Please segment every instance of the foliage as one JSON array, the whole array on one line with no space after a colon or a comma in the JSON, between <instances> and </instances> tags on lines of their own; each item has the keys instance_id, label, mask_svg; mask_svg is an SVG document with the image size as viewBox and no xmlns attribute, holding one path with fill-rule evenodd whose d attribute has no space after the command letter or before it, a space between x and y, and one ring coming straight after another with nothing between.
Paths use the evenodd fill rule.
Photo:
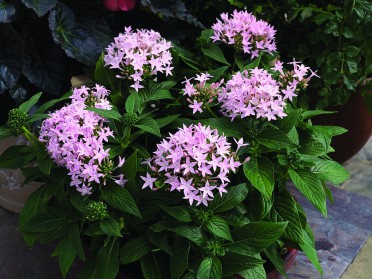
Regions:
<instances>
[{"instance_id":1,"label":"foliage","mask_svg":"<svg viewBox=\"0 0 372 279\"><path fill-rule=\"evenodd\" d=\"M156 79L144 77L138 92L131 87L134 78L115 78L119 70L104 68L103 55L96 64L92 78L111 91L107 101L101 87L97 85L91 90L84 87L74 89L66 108L73 106L86 109L76 125L70 120L58 117L58 113L45 114L49 107L68 98L71 94L32 110L40 95L36 95L18 108L21 117L9 119L8 124L0 127L0 137L3 138L20 131L32 144L11 147L0 156L0 168L21 168L28 182L34 180L44 182L43 186L31 195L20 215L20 229L27 244L32 247L36 241L58 243L52 255L58 256L62 275L66 275L72 263L78 258L86 261L79 278L115 278L118 272L146 278L228 278L235 275L265 277L263 263L270 259L282 273L279 252L286 246L303 250L321 274L312 233L301 205L294 198L286 181L291 180L295 186L323 215L327 215L326 198L332 196L325 182L340 183L347 179L348 175L341 165L331 160L327 154L332 152L331 138L346 131L339 127L326 127L312 124L311 117L324 112L304 109L296 105L296 95L305 88L312 75L307 67L296 62L289 71L277 61L274 68L272 51L262 52L253 58L239 48L211 41L212 30L204 30L195 49L189 49L172 41L173 76L157 75ZM233 108L221 109L221 104L239 92L244 103L235 104L240 113L234 115ZM102 157L81 151L84 145L96 148L100 143L105 147L98 150ZM42 128L33 132L31 123L46 118ZM44 131L45 123L54 123L56 117L61 125ZM71 27L71 18L58 17ZM65 128L72 133L71 139L63 132ZM154 63L155 54L147 58ZM256 106L254 112L248 110L250 106ZM112 136L101 134L112 131ZM73 133L73 128L83 133ZM218 99L222 91L225 97ZM196 197L194 189L200 192ZM56 11L52 16L60 16Z\"/></svg>"}]
</instances>

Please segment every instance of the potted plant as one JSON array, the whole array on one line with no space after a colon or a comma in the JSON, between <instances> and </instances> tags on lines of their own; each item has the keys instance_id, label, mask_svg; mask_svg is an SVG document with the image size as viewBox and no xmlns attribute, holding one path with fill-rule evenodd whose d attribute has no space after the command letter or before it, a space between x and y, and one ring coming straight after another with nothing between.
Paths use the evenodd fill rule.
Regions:
<instances>
[{"instance_id":1,"label":"potted plant","mask_svg":"<svg viewBox=\"0 0 372 279\"><path fill-rule=\"evenodd\" d=\"M5 135L10 131L23 134L31 142L30 146L20 145L9 148L0 156L0 168L20 168L28 181L41 181L45 184L30 196L20 216L20 229L29 247L37 241L44 243L54 241L57 245L52 255L58 256L62 275L66 275L76 258L85 261L79 278L115 278L119 273L136 278L265 278L264 261L271 262L281 274L285 273L281 256L283 249L294 248L304 251L316 268L321 271L314 244L314 238L301 205L295 199L286 184L289 178L298 189L323 215L327 215L326 198L333 200L325 181L337 184L349 177L343 167L329 158L332 137L344 133L345 129L339 127L314 125L310 119L324 111L299 108L294 100L316 74L303 64L294 61L286 65L278 60L272 66L276 49L275 34L273 27L244 10L221 14L210 29L202 32L195 50L164 39L157 31L127 27L112 42L96 64L92 77L97 83L92 89L84 86L73 89L65 106L47 114L48 109L61 99L44 103L30 116L30 110L38 101L40 94L34 96L12 112L7 125L1 127L0 134ZM44 120L37 130L32 130L31 123Z\"/></svg>"},{"instance_id":2,"label":"potted plant","mask_svg":"<svg viewBox=\"0 0 372 279\"><path fill-rule=\"evenodd\" d=\"M298 97L299 106L330 110L339 112L335 114L314 118L319 123L328 125L332 124L344 127L350 131L335 139L334 145L337 150L344 150L331 156L341 163L353 155L365 144L372 132L372 126L371 105L370 83L367 78L371 77L372 53L370 46L372 39L370 30L372 26L372 8L369 1L309 1L305 3L301 1L263 1L259 3L252 3L246 4L260 16L268 17L268 21L277 27L278 31L277 35L279 51L283 60L289 60L295 57L307 65L318 69L318 74L323 78L314 80L310 83L307 92Z\"/></svg>"}]
</instances>

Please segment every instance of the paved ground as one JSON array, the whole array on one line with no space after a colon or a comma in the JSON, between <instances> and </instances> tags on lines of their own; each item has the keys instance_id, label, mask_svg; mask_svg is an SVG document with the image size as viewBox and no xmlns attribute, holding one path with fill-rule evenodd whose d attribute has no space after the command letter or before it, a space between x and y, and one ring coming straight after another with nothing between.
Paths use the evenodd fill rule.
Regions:
<instances>
[{"instance_id":1,"label":"paved ground","mask_svg":"<svg viewBox=\"0 0 372 279\"><path fill-rule=\"evenodd\" d=\"M300 253L289 273L289 278L294 279L301 278L316 279L320 278L327 279L367 279L372 278L372 240L370 236L372 232L372 177L371 173L372 157L372 137L365 147L353 158L344 164L351 174L351 178L338 189L333 189L335 203L329 205L328 219L324 218L308 204L305 205L309 221L315 233L319 258L324 271L323 278L318 274L304 255ZM17 215L0 208L0 279L61 279L57 259L49 257L52 247L36 246L31 250L26 247L20 234L17 230ZM300 194L296 194L298 199L303 200ZM68 276L68 279L73 279L75 276Z\"/></svg>"}]
</instances>

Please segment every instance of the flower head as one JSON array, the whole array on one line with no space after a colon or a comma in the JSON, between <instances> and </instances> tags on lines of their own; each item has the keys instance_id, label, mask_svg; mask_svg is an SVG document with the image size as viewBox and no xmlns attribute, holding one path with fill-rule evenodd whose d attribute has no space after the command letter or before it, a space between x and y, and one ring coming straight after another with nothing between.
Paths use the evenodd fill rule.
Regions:
<instances>
[{"instance_id":1,"label":"flower head","mask_svg":"<svg viewBox=\"0 0 372 279\"><path fill-rule=\"evenodd\" d=\"M113 43L108 46L106 50L107 52L104 57L105 65L113 69L118 69L120 73L118 77L130 79L134 81L134 85L130 85L137 91L144 86L139 83L144 79L157 74L158 73L165 73L166 76L171 74L172 66L171 68L172 58L169 50L171 46L170 42L161 37L159 33L153 30L140 29L140 30L133 31L131 27L127 27L124 32L115 37Z\"/></svg>"},{"instance_id":2,"label":"flower head","mask_svg":"<svg viewBox=\"0 0 372 279\"><path fill-rule=\"evenodd\" d=\"M221 14L221 20L217 18L217 22L212 27L214 34L211 38L215 41L221 41L227 44L233 45L245 53L251 54L251 58L257 57L260 51L271 53L276 50L275 37L276 31L266 21L259 20L252 14L245 11L239 11L235 10L231 16L231 17L226 13Z\"/></svg>"},{"instance_id":3,"label":"flower head","mask_svg":"<svg viewBox=\"0 0 372 279\"><path fill-rule=\"evenodd\" d=\"M170 136L157 145L157 149L149 164L151 171L141 178L145 181L144 187L150 187L152 190L159 182L160 187L165 187L172 191L176 190L183 193L185 199L189 200L190 206L195 200L198 206L201 202L206 206L208 202L213 199L215 192L226 192L225 188L229 180L226 176L232 171L233 173L240 164L231 148L231 146L226 137L218 135L218 131L209 127L199 124L197 125L185 126L174 134L170 134Z\"/></svg>"}]
</instances>

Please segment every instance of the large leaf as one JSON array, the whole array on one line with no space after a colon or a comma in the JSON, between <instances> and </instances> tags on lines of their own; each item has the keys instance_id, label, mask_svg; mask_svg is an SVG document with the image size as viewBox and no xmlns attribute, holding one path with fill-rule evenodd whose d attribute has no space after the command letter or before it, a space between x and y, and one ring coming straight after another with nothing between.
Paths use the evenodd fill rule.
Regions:
<instances>
[{"instance_id":1,"label":"large leaf","mask_svg":"<svg viewBox=\"0 0 372 279\"><path fill-rule=\"evenodd\" d=\"M11 146L3 152L0 156L0 168L3 169L15 169L19 168L23 166L27 163L26 161L26 157L27 157L29 153L25 152L25 149L28 149L29 147L25 145L14 145L12 146Z\"/></svg>"},{"instance_id":2,"label":"large leaf","mask_svg":"<svg viewBox=\"0 0 372 279\"><path fill-rule=\"evenodd\" d=\"M95 38L89 30L89 29L75 23L75 16L72 10L67 6L59 2L54 9L50 12L49 19L49 25L52 32L53 38L56 43L62 46L63 49L68 56L88 65L94 66L101 54L102 50Z\"/></svg>"},{"instance_id":3,"label":"large leaf","mask_svg":"<svg viewBox=\"0 0 372 279\"><path fill-rule=\"evenodd\" d=\"M97 262L97 271L93 274L96 275L89 278L95 279L99 279L103 278L108 279L115 279L119 270L119 265L118 254L119 246L118 241L116 237L111 237L106 244L101 247L98 251L96 258Z\"/></svg>"},{"instance_id":4,"label":"large leaf","mask_svg":"<svg viewBox=\"0 0 372 279\"><path fill-rule=\"evenodd\" d=\"M168 234L166 231L158 232L154 232L150 230L149 229L146 233L146 235L151 244L159 248L167 253L172 256L173 252L172 252L167 239Z\"/></svg>"},{"instance_id":5,"label":"large leaf","mask_svg":"<svg viewBox=\"0 0 372 279\"><path fill-rule=\"evenodd\" d=\"M115 72L104 65L105 63L103 57L104 57L104 53L102 53L96 65L94 73L94 78L96 82L104 86L106 86L111 88L115 87L113 85L115 81Z\"/></svg>"},{"instance_id":6,"label":"large leaf","mask_svg":"<svg viewBox=\"0 0 372 279\"><path fill-rule=\"evenodd\" d=\"M135 195L138 190L137 187L136 183L136 179L138 164L138 159L137 150L135 150L132 154L132 155L127 158L124 164L123 168L123 172L125 177L128 181L126 185L126 187L131 194Z\"/></svg>"},{"instance_id":7,"label":"large leaf","mask_svg":"<svg viewBox=\"0 0 372 279\"><path fill-rule=\"evenodd\" d=\"M227 244L224 246L229 249L229 251L239 254L249 256L256 254L261 252L275 242L284 232L288 222L258 222L256 223L250 223L245 226L234 231L232 234L235 242Z\"/></svg>"},{"instance_id":8,"label":"large leaf","mask_svg":"<svg viewBox=\"0 0 372 279\"><path fill-rule=\"evenodd\" d=\"M15 9L14 3L5 1L6 0L0 0L0 22L3 23L11 22L16 12L16 7Z\"/></svg>"},{"instance_id":9,"label":"large leaf","mask_svg":"<svg viewBox=\"0 0 372 279\"><path fill-rule=\"evenodd\" d=\"M256 257L250 256L246 256L228 252L221 259L223 266L223 278L225 277L232 276L241 272L248 269L254 268L260 266L264 263L264 261Z\"/></svg>"},{"instance_id":10,"label":"large leaf","mask_svg":"<svg viewBox=\"0 0 372 279\"><path fill-rule=\"evenodd\" d=\"M53 8L54 8L57 2L57 0L20 0L29 8L30 8L35 11L36 14L40 17L44 15Z\"/></svg>"},{"instance_id":11,"label":"large leaf","mask_svg":"<svg viewBox=\"0 0 372 279\"><path fill-rule=\"evenodd\" d=\"M110 217L108 218L106 218L100 221L100 227L101 229L106 235L111 236L121 237L122 235L121 236L119 225L117 221Z\"/></svg>"},{"instance_id":12,"label":"large leaf","mask_svg":"<svg viewBox=\"0 0 372 279\"><path fill-rule=\"evenodd\" d=\"M208 208L214 211L215 212L221 212L229 210L233 208L237 205L242 201L244 200L248 193L248 189L245 183L230 187L227 193L222 194L222 196L218 195L215 196L213 200L209 203Z\"/></svg>"},{"instance_id":13,"label":"large leaf","mask_svg":"<svg viewBox=\"0 0 372 279\"><path fill-rule=\"evenodd\" d=\"M302 245L301 243L299 244L302 250L307 256L312 263L322 276L323 271L322 270L322 268L320 264L314 244L306 231L304 231L304 242Z\"/></svg>"},{"instance_id":14,"label":"large leaf","mask_svg":"<svg viewBox=\"0 0 372 279\"><path fill-rule=\"evenodd\" d=\"M151 248L151 245L145 236L141 236L131 240L123 245L119 252L120 256L120 262L123 264L134 262L140 259L150 252Z\"/></svg>"},{"instance_id":15,"label":"large leaf","mask_svg":"<svg viewBox=\"0 0 372 279\"><path fill-rule=\"evenodd\" d=\"M219 134L223 134L228 137L232 137L241 138L244 136L242 132L242 126L239 120L232 122L231 123L231 119L226 117L222 117L220 118L213 118L200 120L201 124L207 125L214 129L218 130Z\"/></svg>"},{"instance_id":16,"label":"large leaf","mask_svg":"<svg viewBox=\"0 0 372 279\"><path fill-rule=\"evenodd\" d=\"M170 258L170 266L171 278L177 279L181 277L186 270L188 265L188 258L190 249L190 245L189 241L181 237L176 237L172 247L173 256L171 257Z\"/></svg>"},{"instance_id":17,"label":"large leaf","mask_svg":"<svg viewBox=\"0 0 372 279\"><path fill-rule=\"evenodd\" d=\"M179 221L184 222L191 222L192 220L192 213L189 207L187 206L161 206L162 209L170 215Z\"/></svg>"},{"instance_id":18,"label":"large leaf","mask_svg":"<svg viewBox=\"0 0 372 279\"><path fill-rule=\"evenodd\" d=\"M203 48L202 47L202 52L207 56L217 61L227 65L231 65L227 61L221 49L216 45L212 44L207 47Z\"/></svg>"},{"instance_id":19,"label":"large leaf","mask_svg":"<svg viewBox=\"0 0 372 279\"><path fill-rule=\"evenodd\" d=\"M121 121L122 117L122 116L119 112L114 110L110 110L95 108L87 108L87 110L93 111L99 115L108 119L114 119L120 121Z\"/></svg>"},{"instance_id":20,"label":"large leaf","mask_svg":"<svg viewBox=\"0 0 372 279\"><path fill-rule=\"evenodd\" d=\"M345 168L337 162L328 160L318 160L312 170L315 174L322 179L330 182L334 184L340 184L344 182L345 180L349 178L349 174Z\"/></svg>"},{"instance_id":21,"label":"large leaf","mask_svg":"<svg viewBox=\"0 0 372 279\"><path fill-rule=\"evenodd\" d=\"M155 135L159 137L161 137L160 130L158 125L154 119L147 117L140 119L134 126L142 130Z\"/></svg>"},{"instance_id":22,"label":"large leaf","mask_svg":"<svg viewBox=\"0 0 372 279\"><path fill-rule=\"evenodd\" d=\"M10 89L14 87L16 83L22 74L22 69L24 54L24 49L21 37L18 34L9 24L0 24L0 94L4 92L6 89Z\"/></svg>"},{"instance_id":23,"label":"large leaf","mask_svg":"<svg viewBox=\"0 0 372 279\"><path fill-rule=\"evenodd\" d=\"M28 100L20 105L19 108L20 111L23 112L27 113L30 109L30 108L36 104L41 96L42 93L41 92L34 95Z\"/></svg>"},{"instance_id":24,"label":"large leaf","mask_svg":"<svg viewBox=\"0 0 372 279\"><path fill-rule=\"evenodd\" d=\"M117 185L112 184L102 188L102 199L107 202L107 203L113 207L128 213L137 217L141 218L141 215L139 210L135 202L129 192L124 188Z\"/></svg>"},{"instance_id":25,"label":"large leaf","mask_svg":"<svg viewBox=\"0 0 372 279\"><path fill-rule=\"evenodd\" d=\"M222 265L220 260L216 257L206 257L208 258L204 258L199 267L197 274L197 279L220 279L222 276Z\"/></svg>"},{"instance_id":26,"label":"large leaf","mask_svg":"<svg viewBox=\"0 0 372 279\"><path fill-rule=\"evenodd\" d=\"M275 150L279 149L288 148L292 148L297 146L284 132L275 127L268 127L260 131L260 132L257 136L257 141L261 144L267 147Z\"/></svg>"},{"instance_id":27,"label":"large leaf","mask_svg":"<svg viewBox=\"0 0 372 279\"><path fill-rule=\"evenodd\" d=\"M326 201L326 196L323 187L319 178L313 173L304 169L304 170L299 169L297 170L289 169L288 173L291 179L295 185L304 196L307 197L310 202L325 216L327 216Z\"/></svg>"},{"instance_id":28,"label":"large leaf","mask_svg":"<svg viewBox=\"0 0 372 279\"><path fill-rule=\"evenodd\" d=\"M72 94L72 92L70 91L61 96L60 98L51 100L42 104L35 112L35 114L40 114L45 112L45 111L53 106L59 102L67 100Z\"/></svg>"},{"instance_id":29,"label":"large leaf","mask_svg":"<svg viewBox=\"0 0 372 279\"><path fill-rule=\"evenodd\" d=\"M248 209L247 214L251 221L260 221L265 217L268 215L271 210L273 202L272 197L268 198L263 195L259 191L255 190L255 191L250 192L248 196L247 197L247 207Z\"/></svg>"},{"instance_id":30,"label":"large leaf","mask_svg":"<svg viewBox=\"0 0 372 279\"><path fill-rule=\"evenodd\" d=\"M240 272L240 273L238 274L244 278L261 279L266 279L266 272L263 266L261 265L258 266L254 268L248 269Z\"/></svg>"},{"instance_id":31,"label":"large leaf","mask_svg":"<svg viewBox=\"0 0 372 279\"><path fill-rule=\"evenodd\" d=\"M202 246L204 243L204 239L201 228L200 227L190 226L184 226L180 227L170 228L168 230L173 232L195 243L200 246Z\"/></svg>"},{"instance_id":32,"label":"large leaf","mask_svg":"<svg viewBox=\"0 0 372 279\"><path fill-rule=\"evenodd\" d=\"M303 232L299 214L297 208L296 202L292 196L288 191L285 190L275 195L274 206L275 210L278 215L278 221L288 221L288 225L283 235L285 237L289 239L298 243L303 243Z\"/></svg>"},{"instance_id":33,"label":"large leaf","mask_svg":"<svg viewBox=\"0 0 372 279\"><path fill-rule=\"evenodd\" d=\"M273 165L269 159L262 157L257 158L252 156L249 161L243 165L243 169L244 173L247 178L255 188L263 194L266 198L270 198L274 189L274 169Z\"/></svg>"},{"instance_id":34,"label":"large leaf","mask_svg":"<svg viewBox=\"0 0 372 279\"><path fill-rule=\"evenodd\" d=\"M48 209L48 211L38 214L34 216L25 224L20 227L21 231L30 232L38 232L38 233L55 231L60 230L69 222L68 218L65 213L55 210Z\"/></svg>"},{"instance_id":35,"label":"large leaf","mask_svg":"<svg viewBox=\"0 0 372 279\"><path fill-rule=\"evenodd\" d=\"M140 259L140 263L141 269L145 279L161 279L165 278L165 270L166 269L162 268L163 266L162 258L159 259L159 254L151 253L150 253Z\"/></svg>"}]
</instances>

